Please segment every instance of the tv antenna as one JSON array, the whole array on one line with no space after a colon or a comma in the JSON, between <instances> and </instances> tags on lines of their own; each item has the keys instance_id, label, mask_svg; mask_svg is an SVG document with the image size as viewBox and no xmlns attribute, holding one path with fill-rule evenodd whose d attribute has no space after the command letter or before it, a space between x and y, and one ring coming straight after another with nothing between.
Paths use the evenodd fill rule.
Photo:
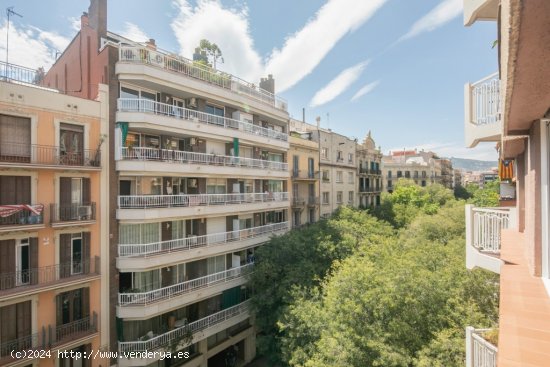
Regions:
<instances>
[{"instance_id":1,"label":"tv antenna","mask_svg":"<svg viewBox=\"0 0 550 367\"><path fill-rule=\"evenodd\" d=\"M7 23L6 42L6 70L8 66L9 45L9 32L10 20L10 16L14 15L22 18L23 16L20 14L14 11L14 6L12 6L6 8L7 19Z\"/></svg>"}]
</instances>

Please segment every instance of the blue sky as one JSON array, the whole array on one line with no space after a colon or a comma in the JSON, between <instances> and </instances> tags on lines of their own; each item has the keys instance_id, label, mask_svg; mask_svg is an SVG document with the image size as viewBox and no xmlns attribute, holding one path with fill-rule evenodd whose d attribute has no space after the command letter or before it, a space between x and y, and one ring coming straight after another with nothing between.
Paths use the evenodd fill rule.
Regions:
<instances>
[{"instance_id":1,"label":"blue sky","mask_svg":"<svg viewBox=\"0 0 550 367\"><path fill-rule=\"evenodd\" d=\"M414 148L434 150L444 156L450 156L496 160L497 155L492 145L484 145L474 149L464 149L464 124L463 91L465 82L478 80L497 70L497 50L490 47L496 38L496 23L480 22L469 28L462 26L462 0L359 0L246 1L183 0L134 1L108 0L109 30L129 36L138 41L153 37L161 48L189 57L199 39L206 38L219 44L226 62L218 67L257 84L260 76L273 72L279 94L289 101L289 111L293 117L301 119L302 107L306 108L306 121L312 122L320 115L322 126L361 140L369 129L384 152L394 149ZM13 5L23 18L12 18L10 33L10 62L35 67L52 63L56 48L61 51L74 35L80 15L88 8L89 0L28 0L24 1L0 0L0 57L4 60L6 26L5 7Z\"/></svg>"}]
</instances>

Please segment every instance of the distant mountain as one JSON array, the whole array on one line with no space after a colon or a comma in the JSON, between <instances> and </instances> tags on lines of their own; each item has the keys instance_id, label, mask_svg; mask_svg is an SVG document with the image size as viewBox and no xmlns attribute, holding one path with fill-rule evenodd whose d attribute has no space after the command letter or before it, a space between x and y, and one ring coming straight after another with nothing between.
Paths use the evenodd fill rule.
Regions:
<instances>
[{"instance_id":1,"label":"distant mountain","mask_svg":"<svg viewBox=\"0 0 550 367\"><path fill-rule=\"evenodd\" d=\"M498 167L498 161L486 161L470 159L458 158L450 158L452 163L453 167L467 171L486 171Z\"/></svg>"}]
</instances>

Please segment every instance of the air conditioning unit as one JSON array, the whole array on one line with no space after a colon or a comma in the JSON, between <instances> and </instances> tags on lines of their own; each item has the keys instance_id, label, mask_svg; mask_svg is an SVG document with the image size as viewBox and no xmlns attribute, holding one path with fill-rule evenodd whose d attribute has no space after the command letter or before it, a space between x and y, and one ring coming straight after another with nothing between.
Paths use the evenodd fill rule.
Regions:
<instances>
[{"instance_id":1,"label":"air conditioning unit","mask_svg":"<svg viewBox=\"0 0 550 367\"><path fill-rule=\"evenodd\" d=\"M197 108L197 102L196 98L193 97L193 98L188 99L187 102L187 107L190 108Z\"/></svg>"}]
</instances>

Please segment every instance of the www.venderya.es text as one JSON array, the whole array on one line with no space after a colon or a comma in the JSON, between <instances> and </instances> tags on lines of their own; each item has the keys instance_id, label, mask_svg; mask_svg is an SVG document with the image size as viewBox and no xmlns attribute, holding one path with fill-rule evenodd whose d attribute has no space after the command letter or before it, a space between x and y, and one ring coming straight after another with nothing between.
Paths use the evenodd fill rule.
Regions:
<instances>
[{"instance_id":1,"label":"www.venderya.es text","mask_svg":"<svg viewBox=\"0 0 550 367\"><path fill-rule=\"evenodd\" d=\"M161 360L174 358L183 359L188 359L190 356L189 352L185 352L153 351L112 352L103 350L79 351L72 350L68 351L61 351L53 352L50 350L44 350L28 349L30 350L13 351L10 353L12 358L17 359L48 359L54 357L68 359L68 358L77 360L82 359L105 359L110 358L145 359L150 359Z\"/></svg>"}]
</instances>

